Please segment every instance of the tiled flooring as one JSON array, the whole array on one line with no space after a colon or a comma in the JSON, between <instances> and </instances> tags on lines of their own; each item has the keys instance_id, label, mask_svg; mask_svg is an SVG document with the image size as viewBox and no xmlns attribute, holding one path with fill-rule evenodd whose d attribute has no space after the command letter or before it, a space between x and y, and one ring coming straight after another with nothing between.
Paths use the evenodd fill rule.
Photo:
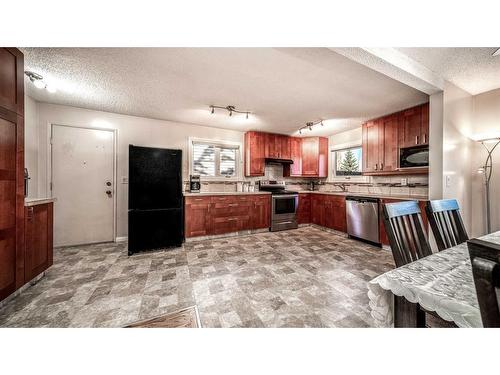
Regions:
<instances>
[{"instance_id":1,"label":"tiled flooring","mask_svg":"<svg viewBox=\"0 0 500 375\"><path fill-rule=\"evenodd\" d=\"M304 227L296 230L186 243L184 248L167 251L156 251L128 257L125 243L84 246L56 249L54 265L40 282L6 304L0 311L0 326L19 327L118 327L190 306L198 305L202 327L366 327L372 324L369 312L366 281L394 267L390 252L311 227Z\"/></svg>"}]
</instances>

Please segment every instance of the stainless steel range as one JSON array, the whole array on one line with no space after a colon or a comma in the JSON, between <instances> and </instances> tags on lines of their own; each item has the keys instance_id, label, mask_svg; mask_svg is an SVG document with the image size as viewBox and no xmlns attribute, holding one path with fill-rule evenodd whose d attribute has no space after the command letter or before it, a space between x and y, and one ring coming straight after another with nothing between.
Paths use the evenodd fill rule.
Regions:
<instances>
[{"instance_id":1,"label":"stainless steel range","mask_svg":"<svg viewBox=\"0 0 500 375\"><path fill-rule=\"evenodd\" d=\"M295 191L286 191L285 181L259 181L259 189L262 191L268 191L272 193L271 222L271 231L277 231L289 229L295 229L299 227L296 219L296 212L298 204L298 193Z\"/></svg>"}]
</instances>

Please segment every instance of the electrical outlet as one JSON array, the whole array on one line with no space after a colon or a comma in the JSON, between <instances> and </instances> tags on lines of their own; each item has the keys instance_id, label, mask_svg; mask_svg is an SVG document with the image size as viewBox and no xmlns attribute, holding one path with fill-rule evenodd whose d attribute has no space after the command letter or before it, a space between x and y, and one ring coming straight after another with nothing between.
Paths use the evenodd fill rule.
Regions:
<instances>
[{"instance_id":1,"label":"electrical outlet","mask_svg":"<svg viewBox=\"0 0 500 375\"><path fill-rule=\"evenodd\" d=\"M451 177L450 175L446 175L445 178L445 185L446 187L450 187L451 185Z\"/></svg>"},{"instance_id":2,"label":"electrical outlet","mask_svg":"<svg viewBox=\"0 0 500 375\"><path fill-rule=\"evenodd\" d=\"M401 178L401 186L407 186L408 182L408 179L406 178Z\"/></svg>"}]
</instances>

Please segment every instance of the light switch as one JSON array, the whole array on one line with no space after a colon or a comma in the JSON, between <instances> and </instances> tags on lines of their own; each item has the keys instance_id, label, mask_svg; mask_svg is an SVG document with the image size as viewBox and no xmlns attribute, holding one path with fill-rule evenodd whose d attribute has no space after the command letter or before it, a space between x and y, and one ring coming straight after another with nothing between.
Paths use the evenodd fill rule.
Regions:
<instances>
[{"instance_id":1,"label":"light switch","mask_svg":"<svg viewBox=\"0 0 500 375\"><path fill-rule=\"evenodd\" d=\"M406 178L401 178L401 186L407 186L408 182L408 179Z\"/></svg>"},{"instance_id":2,"label":"light switch","mask_svg":"<svg viewBox=\"0 0 500 375\"><path fill-rule=\"evenodd\" d=\"M450 175L446 175L445 178L445 185L446 187L450 187L451 185L451 177Z\"/></svg>"}]
</instances>

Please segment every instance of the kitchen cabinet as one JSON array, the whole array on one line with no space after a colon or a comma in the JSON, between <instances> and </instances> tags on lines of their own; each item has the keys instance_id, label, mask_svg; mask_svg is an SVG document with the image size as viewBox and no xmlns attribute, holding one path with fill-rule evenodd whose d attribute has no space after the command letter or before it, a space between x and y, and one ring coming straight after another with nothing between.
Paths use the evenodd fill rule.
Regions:
<instances>
[{"instance_id":1,"label":"kitchen cabinet","mask_svg":"<svg viewBox=\"0 0 500 375\"><path fill-rule=\"evenodd\" d=\"M399 147L402 148L428 144L429 122L429 102L422 105L407 109L401 112L401 124L400 126L401 130L399 138Z\"/></svg>"},{"instance_id":2,"label":"kitchen cabinet","mask_svg":"<svg viewBox=\"0 0 500 375\"><path fill-rule=\"evenodd\" d=\"M269 228L270 223L271 198L270 194L260 194L250 195L235 195L209 196L197 197L189 196L185 198L185 234L187 238L192 237L211 235L216 235L254 229Z\"/></svg>"},{"instance_id":3,"label":"kitchen cabinet","mask_svg":"<svg viewBox=\"0 0 500 375\"><path fill-rule=\"evenodd\" d=\"M296 137L290 137L290 158L294 163L288 166L288 172L285 176L298 176L298 177L302 176L302 138Z\"/></svg>"},{"instance_id":4,"label":"kitchen cabinet","mask_svg":"<svg viewBox=\"0 0 500 375\"><path fill-rule=\"evenodd\" d=\"M380 129L383 124L381 121L376 120L374 121L370 121L362 125L363 147L363 156L364 160L363 165L363 172L375 172L379 171L379 155L381 139L380 138Z\"/></svg>"},{"instance_id":5,"label":"kitchen cabinet","mask_svg":"<svg viewBox=\"0 0 500 375\"><path fill-rule=\"evenodd\" d=\"M25 207L25 258L24 277L26 282L31 280L50 267L53 263L53 203L46 203L28 207Z\"/></svg>"},{"instance_id":6,"label":"kitchen cabinet","mask_svg":"<svg viewBox=\"0 0 500 375\"><path fill-rule=\"evenodd\" d=\"M398 199L393 199L380 199L379 204L379 233L380 243L384 245L389 245L389 241L386 232L383 217L384 219L383 206L384 204L401 202L404 200ZM419 201L419 206L421 211L422 221L425 229L428 234L428 220L425 211L426 201Z\"/></svg>"},{"instance_id":7,"label":"kitchen cabinet","mask_svg":"<svg viewBox=\"0 0 500 375\"><path fill-rule=\"evenodd\" d=\"M328 139L323 137L306 137L302 139L302 176L307 177L328 177Z\"/></svg>"},{"instance_id":8,"label":"kitchen cabinet","mask_svg":"<svg viewBox=\"0 0 500 375\"><path fill-rule=\"evenodd\" d=\"M325 195L315 194L311 194L311 223L321 226L325 226Z\"/></svg>"},{"instance_id":9,"label":"kitchen cabinet","mask_svg":"<svg viewBox=\"0 0 500 375\"><path fill-rule=\"evenodd\" d=\"M245 133L245 176L249 177L252 176L264 176L265 172L266 143L266 133L256 132L253 131Z\"/></svg>"},{"instance_id":10,"label":"kitchen cabinet","mask_svg":"<svg viewBox=\"0 0 500 375\"><path fill-rule=\"evenodd\" d=\"M299 194L299 195L297 211L296 210L297 220L298 224L307 224L311 222L311 194L303 193Z\"/></svg>"},{"instance_id":11,"label":"kitchen cabinet","mask_svg":"<svg viewBox=\"0 0 500 375\"><path fill-rule=\"evenodd\" d=\"M185 197L185 237L205 236L210 234L210 223L209 218L211 201L210 197Z\"/></svg>"},{"instance_id":12,"label":"kitchen cabinet","mask_svg":"<svg viewBox=\"0 0 500 375\"><path fill-rule=\"evenodd\" d=\"M345 198L344 196L324 194L311 194L311 220L314 224L336 230L346 232L346 215Z\"/></svg>"},{"instance_id":13,"label":"kitchen cabinet","mask_svg":"<svg viewBox=\"0 0 500 375\"><path fill-rule=\"evenodd\" d=\"M0 301L25 284L24 271L24 146L24 80L23 73L24 69L23 54L15 48L0 48Z\"/></svg>"},{"instance_id":14,"label":"kitchen cabinet","mask_svg":"<svg viewBox=\"0 0 500 375\"><path fill-rule=\"evenodd\" d=\"M379 169L384 172L391 171L396 171L398 167L399 152L398 145L398 139L399 115L392 115L384 118L380 121L379 128Z\"/></svg>"},{"instance_id":15,"label":"kitchen cabinet","mask_svg":"<svg viewBox=\"0 0 500 375\"><path fill-rule=\"evenodd\" d=\"M269 158L282 159L290 159L290 139L291 137L284 135L279 134L265 133L266 137L265 143L266 145L266 150L265 157Z\"/></svg>"}]
</instances>

